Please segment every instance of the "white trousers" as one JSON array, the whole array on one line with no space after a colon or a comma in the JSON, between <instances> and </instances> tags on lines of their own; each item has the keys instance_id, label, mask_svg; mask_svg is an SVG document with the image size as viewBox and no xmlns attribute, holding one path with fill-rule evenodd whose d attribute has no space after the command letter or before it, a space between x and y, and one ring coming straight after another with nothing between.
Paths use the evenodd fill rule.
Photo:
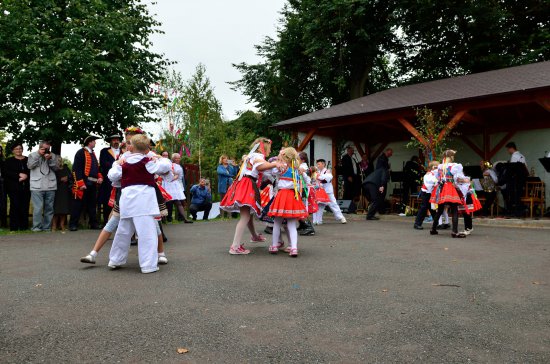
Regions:
<instances>
[{"instance_id":1,"label":"white trousers","mask_svg":"<svg viewBox=\"0 0 550 364\"><path fill-rule=\"evenodd\" d=\"M157 223L153 216L139 216L130 218L121 218L113 242L109 256L110 261L108 265L114 265L119 266L126 263L129 251L132 235L136 232L139 237L138 250L139 262L142 273L150 273L158 270L158 236L156 227Z\"/></svg>"},{"instance_id":2,"label":"white trousers","mask_svg":"<svg viewBox=\"0 0 550 364\"><path fill-rule=\"evenodd\" d=\"M328 193L326 194L329 196L330 202L326 205L330 208L334 215L337 220L341 220L344 217L341 211L334 195L334 193ZM319 210L315 213L313 215L313 222L316 223L322 222L323 218L323 213L325 205L323 204L319 204Z\"/></svg>"}]
</instances>

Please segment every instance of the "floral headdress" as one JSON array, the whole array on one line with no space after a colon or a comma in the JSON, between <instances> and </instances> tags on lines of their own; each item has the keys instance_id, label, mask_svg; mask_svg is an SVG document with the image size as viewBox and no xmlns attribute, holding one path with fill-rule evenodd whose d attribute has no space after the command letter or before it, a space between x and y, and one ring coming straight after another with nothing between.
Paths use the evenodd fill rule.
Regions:
<instances>
[{"instance_id":1,"label":"floral headdress","mask_svg":"<svg viewBox=\"0 0 550 364\"><path fill-rule=\"evenodd\" d=\"M133 126L126 128L124 131L125 134L144 134L143 130L141 128L134 126Z\"/></svg>"}]
</instances>

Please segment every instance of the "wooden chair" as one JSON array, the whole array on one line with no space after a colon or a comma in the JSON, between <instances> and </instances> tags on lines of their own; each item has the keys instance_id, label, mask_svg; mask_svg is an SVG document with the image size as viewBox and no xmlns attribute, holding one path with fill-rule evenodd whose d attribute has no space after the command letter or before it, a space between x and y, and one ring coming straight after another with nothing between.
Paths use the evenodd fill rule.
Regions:
<instances>
[{"instance_id":1,"label":"wooden chair","mask_svg":"<svg viewBox=\"0 0 550 364\"><path fill-rule=\"evenodd\" d=\"M527 182L525 190L525 196L521 198L521 202L529 205L530 218L533 218L534 206L538 206L541 212L541 218L543 217L545 209L545 187L544 182Z\"/></svg>"}]
</instances>

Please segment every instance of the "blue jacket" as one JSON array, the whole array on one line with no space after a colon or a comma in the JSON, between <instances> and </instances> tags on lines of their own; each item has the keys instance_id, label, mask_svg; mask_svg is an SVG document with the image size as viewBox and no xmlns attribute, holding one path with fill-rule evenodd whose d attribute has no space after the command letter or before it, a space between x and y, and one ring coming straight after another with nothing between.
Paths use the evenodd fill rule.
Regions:
<instances>
[{"instance_id":1,"label":"blue jacket","mask_svg":"<svg viewBox=\"0 0 550 364\"><path fill-rule=\"evenodd\" d=\"M198 205L206 203L210 203L212 199L211 193L209 191L206 187L202 187L198 184L192 186L190 190L191 198L191 203L194 204Z\"/></svg>"},{"instance_id":2,"label":"blue jacket","mask_svg":"<svg viewBox=\"0 0 550 364\"><path fill-rule=\"evenodd\" d=\"M229 165L226 168L222 163L217 167L218 181L218 193L226 193L228 188L232 184L233 180L232 178L238 173L238 167Z\"/></svg>"}]
</instances>

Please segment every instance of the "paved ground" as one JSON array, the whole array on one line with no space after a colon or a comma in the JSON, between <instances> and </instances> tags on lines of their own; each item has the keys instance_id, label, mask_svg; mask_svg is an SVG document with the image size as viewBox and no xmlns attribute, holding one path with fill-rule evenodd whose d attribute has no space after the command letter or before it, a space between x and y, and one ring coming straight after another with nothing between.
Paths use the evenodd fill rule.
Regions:
<instances>
[{"instance_id":1,"label":"paved ground","mask_svg":"<svg viewBox=\"0 0 550 364\"><path fill-rule=\"evenodd\" d=\"M427 362L446 363L485 362L550 363L550 241L547 230L475 226L474 234L466 239L451 239L449 232L432 238L427 231L413 231L409 220L355 221L342 225L328 219L327 224L319 227L317 236L300 238L300 258L267 255L265 243L255 246L250 256L231 256L226 253L236 221L225 221L167 226L167 251L170 263L155 274L144 275L139 272L135 248L125 269L110 271L106 268L108 248L101 252L97 266L84 265L78 261L91 247L98 232L42 233L0 237L0 363L40 362L120 362L124 363L239 362ZM187 354L177 354L177 348L189 349Z\"/></svg>"}]
</instances>

